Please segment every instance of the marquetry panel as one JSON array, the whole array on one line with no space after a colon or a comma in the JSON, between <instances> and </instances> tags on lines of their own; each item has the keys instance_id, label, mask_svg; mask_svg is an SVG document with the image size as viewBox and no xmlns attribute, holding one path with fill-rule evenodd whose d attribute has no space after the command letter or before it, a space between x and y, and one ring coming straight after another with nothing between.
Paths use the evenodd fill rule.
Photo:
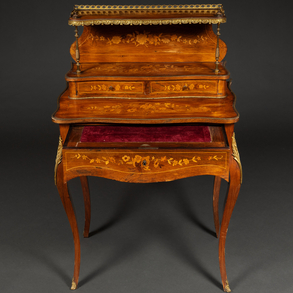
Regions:
<instances>
[{"instance_id":1,"label":"marquetry panel","mask_svg":"<svg viewBox=\"0 0 293 293\"><path fill-rule=\"evenodd\" d=\"M119 82L113 81L110 82L106 81L102 82L98 82L92 81L94 82L81 82L77 84L77 94L81 96L85 94L121 94L125 93L136 94L143 94L144 90L144 86L143 82Z\"/></svg>"},{"instance_id":2,"label":"marquetry panel","mask_svg":"<svg viewBox=\"0 0 293 293\"><path fill-rule=\"evenodd\" d=\"M216 81L209 81L195 80L191 81L185 80L187 81L165 81L151 82L150 85L152 94L153 93L161 93L165 94L170 93L178 93L185 94L183 93L198 94L217 94L217 86L218 82Z\"/></svg>"},{"instance_id":3,"label":"marquetry panel","mask_svg":"<svg viewBox=\"0 0 293 293\"><path fill-rule=\"evenodd\" d=\"M192 172L202 172L208 174L219 174L223 177L227 176L228 172L228 151L181 151L159 150L155 151L123 150L85 150L81 149L71 150L63 150L64 163L66 176L72 178L79 174L84 174L84 172L94 173L97 171L99 176L122 181L131 181L132 176L136 178L135 180L147 181L152 182L161 181L163 175L164 181L173 180L172 177L181 178L191 176Z\"/></svg>"},{"instance_id":4,"label":"marquetry panel","mask_svg":"<svg viewBox=\"0 0 293 293\"><path fill-rule=\"evenodd\" d=\"M215 62L215 54L217 38L213 31L211 24L201 24L199 25L186 25L158 26L160 27L152 26L84 26L83 32L78 41L80 56L80 63L111 62L144 62L147 60L150 62L174 62L174 56L176 56L176 62ZM220 61L224 58L227 50L226 44L220 39L219 47ZM76 61L76 43L74 42L69 50L72 56Z\"/></svg>"}]
</instances>

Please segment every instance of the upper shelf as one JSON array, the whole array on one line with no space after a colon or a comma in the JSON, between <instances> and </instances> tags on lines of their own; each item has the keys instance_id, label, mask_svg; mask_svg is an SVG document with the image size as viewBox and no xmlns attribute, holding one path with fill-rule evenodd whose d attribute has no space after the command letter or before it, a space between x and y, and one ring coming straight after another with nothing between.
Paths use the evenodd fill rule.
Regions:
<instances>
[{"instance_id":1,"label":"upper shelf","mask_svg":"<svg viewBox=\"0 0 293 293\"><path fill-rule=\"evenodd\" d=\"M190 4L186 5L75 5L69 19L68 24L74 26L103 25L154 25L189 24L211 24L226 23L226 17L222 4Z\"/></svg>"}]
</instances>

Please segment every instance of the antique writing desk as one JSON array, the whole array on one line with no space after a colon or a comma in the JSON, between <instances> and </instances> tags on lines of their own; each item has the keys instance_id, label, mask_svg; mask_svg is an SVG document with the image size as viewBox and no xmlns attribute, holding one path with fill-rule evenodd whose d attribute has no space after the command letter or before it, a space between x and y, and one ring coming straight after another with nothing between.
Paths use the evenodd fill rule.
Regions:
<instances>
[{"instance_id":1,"label":"antique writing desk","mask_svg":"<svg viewBox=\"0 0 293 293\"><path fill-rule=\"evenodd\" d=\"M75 61L66 76L67 88L60 96L57 110L51 118L60 126L60 136L55 168L55 181L72 229L75 248L75 259L72 289L77 288L80 265L80 243L76 220L68 191L67 183L71 178L80 177L83 191L85 207L85 220L84 237L89 237L90 217L91 210L87 176L97 176L125 182L147 183L168 181L198 175L215 175L213 197L213 205L216 234L219 238L219 259L222 282L224 291L230 291L225 264L225 242L229 222L239 191L242 179L241 165L234 134L234 125L240 117L234 107L235 97L229 86L229 73L222 62L227 50L225 43L220 38L220 23L225 23L226 19L222 5L209 5L104 6L96 5L76 5L69 19L69 24L75 27L75 40L70 49L71 56ZM219 225L218 204L221 177L230 183L221 226ZM212 24L217 24L217 33L213 33ZM78 26L83 26L83 32L79 37Z\"/></svg>"}]
</instances>

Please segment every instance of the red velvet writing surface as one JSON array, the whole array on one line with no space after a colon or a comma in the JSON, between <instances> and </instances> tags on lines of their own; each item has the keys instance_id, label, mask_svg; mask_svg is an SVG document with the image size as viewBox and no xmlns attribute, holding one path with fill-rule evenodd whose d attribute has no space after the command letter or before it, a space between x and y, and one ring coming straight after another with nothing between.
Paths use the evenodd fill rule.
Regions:
<instances>
[{"instance_id":1,"label":"red velvet writing surface","mask_svg":"<svg viewBox=\"0 0 293 293\"><path fill-rule=\"evenodd\" d=\"M194 126L190 125L172 126L122 126L86 126L84 127L80 141L83 142L210 142L211 140L210 132L208 126Z\"/></svg>"}]
</instances>

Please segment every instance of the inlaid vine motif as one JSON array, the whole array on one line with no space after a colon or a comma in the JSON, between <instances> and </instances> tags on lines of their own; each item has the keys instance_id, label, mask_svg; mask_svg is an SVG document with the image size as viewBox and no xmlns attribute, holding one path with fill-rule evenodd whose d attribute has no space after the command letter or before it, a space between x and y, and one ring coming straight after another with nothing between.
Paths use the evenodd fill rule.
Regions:
<instances>
[{"instance_id":1,"label":"inlaid vine motif","mask_svg":"<svg viewBox=\"0 0 293 293\"><path fill-rule=\"evenodd\" d=\"M87 69L87 72L92 72L90 71L96 72L97 70L105 72L110 72L139 73L146 73L153 72L157 73L170 72L184 72L188 71L193 72L198 72L200 69L203 70L205 69L199 65L193 66L195 65L187 65L165 64L141 64L143 65L137 64L133 65L129 64L126 65L122 64L105 64L101 63L97 66L93 68Z\"/></svg>"},{"instance_id":2,"label":"inlaid vine motif","mask_svg":"<svg viewBox=\"0 0 293 293\"><path fill-rule=\"evenodd\" d=\"M218 161L219 160L223 159L223 156L219 157L218 155L213 155L215 156L209 156L208 159L209 161L214 160Z\"/></svg>"},{"instance_id":3,"label":"inlaid vine motif","mask_svg":"<svg viewBox=\"0 0 293 293\"><path fill-rule=\"evenodd\" d=\"M98 84L96 85L91 85L90 88L91 91L110 91L117 90L115 91L123 90L127 90L131 91L135 89L135 86L130 85L126 85L122 86L118 84L117 84L113 86L108 87L107 85L103 84Z\"/></svg>"},{"instance_id":4,"label":"inlaid vine motif","mask_svg":"<svg viewBox=\"0 0 293 293\"><path fill-rule=\"evenodd\" d=\"M171 35L162 33L158 34L152 34L149 32L144 31L142 32L135 31L131 34L129 34L118 36L113 36L110 38L103 36L94 35L91 33L89 34L84 42L79 45L80 46L84 44L87 41L95 42L96 41L100 42L104 42L109 45L130 44L137 46L143 45L147 47L150 45L155 45L155 46L163 44L176 43L182 43L187 45L191 45L206 41L207 40L207 36L200 36L198 35L192 38L188 38L180 36L176 34Z\"/></svg>"},{"instance_id":5,"label":"inlaid vine motif","mask_svg":"<svg viewBox=\"0 0 293 293\"><path fill-rule=\"evenodd\" d=\"M127 105L120 103L114 105L98 106L88 106L84 108L87 110L96 110L102 113L108 113L119 114L123 112L134 113L139 113L143 112L143 114L166 113L181 113L192 112L205 111L204 107L200 108L196 107L193 107L189 104L178 104L166 102L166 103L157 102L155 103L144 103L134 102Z\"/></svg>"},{"instance_id":6,"label":"inlaid vine motif","mask_svg":"<svg viewBox=\"0 0 293 293\"><path fill-rule=\"evenodd\" d=\"M187 84L187 83L183 85L182 84L178 84L164 85L164 91L182 91L188 89L186 90L190 90L203 89L207 89L211 86L209 86L205 84Z\"/></svg>"},{"instance_id":7,"label":"inlaid vine motif","mask_svg":"<svg viewBox=\"0 0 293 293\"><path fill-rule=\"evenodd\" d=\"M197 163L201 160L201 156L194 156L191 158L175 159L172 157L162 156L158 157L152 156L139 156L141 155L130 156L126 154L120 157L108 156L109 157L104 156L95 158L90 158L86 155L82 155L78 153L73 158L89 161L90 164L103 164L107 165L111 163L118 165L124 165L122 164L131 165L134 167L140 166L143 170L147 171L151 171L150 168L152 165L155 169L159 167L161 163L165 162L172 166L186 166L193 162L193 163Z\"/></svg>"}]
</instances>

